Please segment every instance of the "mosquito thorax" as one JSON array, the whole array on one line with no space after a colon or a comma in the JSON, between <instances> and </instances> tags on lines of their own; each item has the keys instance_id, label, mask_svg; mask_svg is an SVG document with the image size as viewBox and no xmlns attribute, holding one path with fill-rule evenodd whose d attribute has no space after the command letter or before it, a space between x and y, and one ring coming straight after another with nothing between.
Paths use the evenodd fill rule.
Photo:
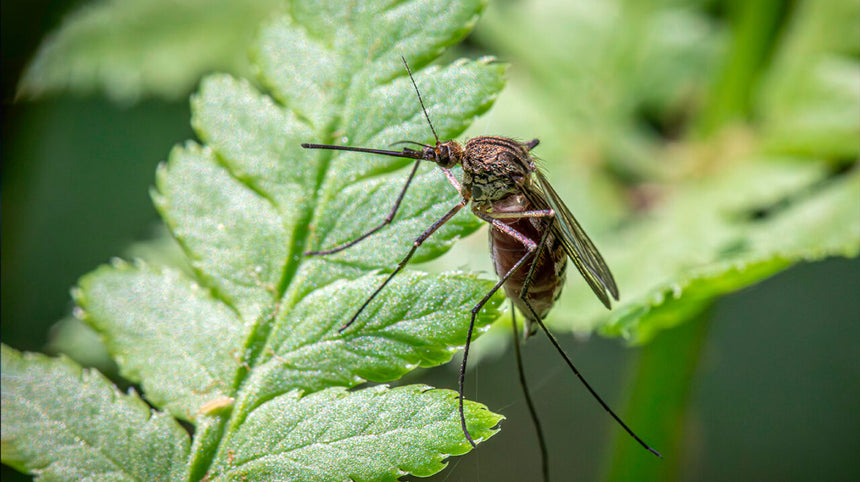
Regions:
<instances>
[{"instance_id":1,"label":"mosquito thorax","mask_svg":"<svg viewBox=\"0 0 860 482\"><path fill-rule=\"evenodd\" d=\"M528 182L530 174L535 171L536 167L525 145L512 139L500 137L476 137L466 142L461 163L464 171L463 185L471 194L471 198L478 202L492 203L521 192L521 186Z\"/></svg>"}]
</instances>

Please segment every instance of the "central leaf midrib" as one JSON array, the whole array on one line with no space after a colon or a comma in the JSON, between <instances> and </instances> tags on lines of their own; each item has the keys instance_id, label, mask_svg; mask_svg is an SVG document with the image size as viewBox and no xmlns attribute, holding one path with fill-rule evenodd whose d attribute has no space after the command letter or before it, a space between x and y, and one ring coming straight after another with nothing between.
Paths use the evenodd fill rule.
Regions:
<instances>
[{"instance_id":1,"label":"central leaf midrib","mask_svg":"<svg viewBox=\"0 0 860 482\"><path fill-rule=\"evenodd\" d=\"M288 300L284 299L288 290L293 287L293 281L303 260L301 255L310 235L308 228L316 213L321 190L325 182L332 159L332 152L323 151L320 157L319 166L313 188L312 195L301 212L301 216L295 220L295 234L292 238L292 243L288 250L288 256L282 272L281 278L272 297L273 301L268 314L262 313L244 340L244 350L247 354L248 368L240 368L234 379L235 395L239 395L245 388L245 382L251 379L249 373L259 365L261 353L269 343L270 336L274 325L273 320L277 319L280 311L293 309L298 300ZM216 459L226 438L223 431L230 431L238 426L251 411L234 410L229 418L222 421L215 430L222 432L211 451L207 466L211 467L211 462ZM326 141L331 141L338 126L342 124L342 118L335 116L324 129ZM337 90L337 96L333 98L332 103L343 106L351 79L349 84ZM287 105L281 108L288 109Z\"/></svg>"},{"instance_id":2,"label":"central leaf midrib","mask_svg":"<svg viewBox=\"0 0 860 482\"><path fill-rule=\"evenodd\" d=\"M326 183L327 175L335 152L325 150L320 152L319 165L312 188L312 195L301 211L301 215L295 222L295 234L292 238L292 243L288 250L287 261L284 266L280 280L273 296L274 303L272 319L276 319L280 311L292 309L300 299L286 299L287 293L294 286L293 281L303 261L304 248L308 243L311 233L308 227L316 215L322 190ZM252 367L257 367L260 353L268 344L273 323L259 323L256 328L257 333L249 335L248 340L261 340L250 357ZM324 129L324 142L331 142L334 138L333 134L344 121L341 117L335 116ZM345 105L350 80L348 84L337 90L337 95L331 103L341 106ZM309 138L308 142L317 141ZM302 290L293 290L298 293Z\"/></svg>"}]
</instances>

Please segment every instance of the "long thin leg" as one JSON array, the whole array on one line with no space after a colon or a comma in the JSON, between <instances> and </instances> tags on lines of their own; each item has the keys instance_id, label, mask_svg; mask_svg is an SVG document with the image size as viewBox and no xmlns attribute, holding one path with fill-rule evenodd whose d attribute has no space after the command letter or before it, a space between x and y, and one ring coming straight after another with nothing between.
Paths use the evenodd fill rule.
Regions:
<instances>
[{"instance_id":1,"label":"long thin leg","mask_svg":"<svg viewBox=\"0 0 860 482\"><path fill-rule=\"evenodd\" d=\"M621 427L631 436L644 448L662 459L662 455L657 450L651 447L633 432L609 407L590 385L576 367L555 338L542 321L536 314L535 310L527 300L523 299L525 304L550 341L569 367L580 380L590 393Z\"/></svg>"},{"instance_id":2,"label":"long thin leg","mask_svg":"<svg viewBox=\"0 0 860 482\"><path fill-rule=\"evenodd\" d=\"M541 463L543 478L545 482L549 482L548 461L548 453L543 433L533 401L530 395L525 376L518 334L516 316L515 317L516 310L512 301L511 304L512 328L513 329L514 349L517 368L520 383L538 440L541 456Z\"/></svg>"},{"instance_id":3,"label":"long thin leg","mask_svg":"<svg viewBox=\"0 0 860 482\"><path fill-rule=\"evenodd\" d=\"M544 224L543 231L534 260L531 264L528 273L524 280L523 285L519 294L519 298L525 301L537 267L539 263L547 242L548 237L551 232L550 226L553 219L549 219L547 223ZM529 317L526 317L526 321L524 324L524 335L526 338L534 334L536 330L530 323Z\"/></svg>"},{"instance_id":4,"label":"long thin leg","mask_svg":"<svg viewBox=\"0 0 860 482\"><path fill-rule=\"evenodd\" d=\"M472 212L481 219L487 222L500 231L518 240L528 249L533 250L537 247L536 243L504 223L499 219L517 219L522 218L545 217L553 216L554 212L551 210L504 213L489 213L478 208L473 205Z\"/></svg>"},{"instance_id":5,"label":"long thin leg","mask_svg":"<svg viewBox=\"0 0 860 482\"><path fill-rule=\"evenodd\" d=\"M498 229L521 242L527 251L478 303L472 308L470 322L467 333L463 357L461 364L458 384L459 402L459 410L462 429L467 439L473 447L477 447L467 429L463 407L464 395L465 373L472 336L477 315L486 303L504 284L534 253L538 247L535 242L504 223L491 217L486 213L474 208L472 212L482 219L490 223Z\"/></svg>"},{"instance_id":6,"label":"long thin leg","mask_svg":"<svg viewBox=\"0 0 860 482\"><path fill-rule=\"evenodd\" d=\"M385 219L379 224L352 241L347 242L330 249L315 251L305 252L304 255L309 256L333 254L348 248L360 242L381 229L385 226L391 223L418 169L421 160L416 160L405 183L394 204Z\"/></svg>"},{"instance_id":7,"label":"long thin leg","mask_svg":"<svg viewBox=\"0 0 860 482\"><path fill-rule=\"evenodd\" d=\"M486 215L493 219L519 219L528 217L529 218L534 218L555 217L555 212L551 209L547 209L545 210L536 210L516 212L485 212Z\"/></svg>"},{"instance_id":8,"label":"long thin leg","mask_svg":"<svg viewBox=\"0 0 860 482\"><path fill-rule=\"evenodd\" d=\"M607 412L642 446L659 457L663 458L660 453L648 445L631 430L609 407L590 385L579 371L574 365L572 361L560 346L555 338L545 325L527 299L528 289L532 281L535 269L539 261L542 251L545 247L548 235L551 231L548 223L544 228L544 233L540 241L535 258L525 279L519 297L524 303L530 312L531 316L540 326L556 349L561 355L569 367L592 395Z\"/></svg>"},{"instance_id":9,"label":"long thin leg","mask_svg":"<svg viewBox=\"0 0 860 482\"><path fill-rule=\"evenodd\" d=\"M515 238L519 240L525 239L529 244L524 243L528 251L499 281L472 309L470 323L468 328L463 357L461 364L458 383L459 401L459 410L462 430L470 444L476 448L476 444L467 430L464 412L464 395L465 371L473 332L477 314L483 307L486 303L498 290L522 265L533 254L537 247L533 242L521 234L514 230L509 228L512 232L516 234Z\"/></svg>"},{"instance_id":10,"label":"long thin leg","mask_svg":"<svg viewBox=\"0 0 860 482\"><path fill-rule=\"evenodd\" d=\"M464 197L462 191L462 187L459 181L450 169L439 166L440 171L441 170L448 181L456 190L462 196L460 197Z\"/></svg>"},{"instance_id":11,"label":"long thin leg","mask_svg":"<svg viewBox=\"0 0 860 482\"><path fill-rule=\"evenodd\" d=\"M400 261L395 269L371 295L357 311L347 323L338 330L342 332L352 324L364 310L382 290L406 265L411 258L424 241L438 229L460 211L468 202L466 199L462 199L459 203L446 213L443 217L438 220L429 228L416 238L411 249L405 257Z\"/></svg>"},{"instance_id":12,"label":"long thin leg","mask_svg":"<svg viewBox=\"0 0 860 482\"><path fill-rule=\"evenodd\" d=\"M526 381L520 348L515 316L516 310L512 301L511 303L512 325L514 340L514 346L516 362L521 386L538 439L541 456L541 463L543 478L545 482L549 482L548 453L543 432L538 418L536 409L531 398ZM519 297L525 301L528 291L530 285L544 249L545 249L548 236L551 231L549 227L552 221L551 217L543 228L543 233L528 273L524 281ZM523 326L526 331L526 337L530 334L526 325ZM534 315L534 309L529 305L530 309Z\"/></svg>"}]
</instances>

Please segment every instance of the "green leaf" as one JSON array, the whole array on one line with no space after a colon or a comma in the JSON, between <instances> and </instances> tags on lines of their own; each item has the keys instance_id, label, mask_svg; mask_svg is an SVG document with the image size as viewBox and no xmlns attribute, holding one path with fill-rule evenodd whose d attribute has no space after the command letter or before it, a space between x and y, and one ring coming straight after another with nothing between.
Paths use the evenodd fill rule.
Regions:
<instances>
[{"instance_id":1,"label":"green leaf","mask_svg":"<svg viewBox=\"0 0 860 482\"><path fill-rule=\"evenodd\" d=\"M80 308L76 314L100 334L123 376L140 385L147 402L196 426L185 473L188 479L353 479L392 480L403 474L429 475L444 468L443 458L472 450L460 427L457 393L420 386L345 390L368 381L389 382L418 367L445 364L466 341L471 310L495 283L461 271L431 275L406 269L391 281L346 330L340 331L411 247L415 238L459 202L459 195L433 165L421 167L392 224L352 248L330 256L306 256L302 253L334 246L354 238L382 221L405 183L407 159L300 148L301 142L334 142L382 148L401 139L435 142L400 56L408 59L439 137L454 138L491 105L503 83L504 66L487 59L426 67L439 53L468 32L484 5L481 1L445 5L425 0L401 2L320 3L311 8L292 4L290 15L268 21L252 50L265 93L246 80L222 74L207 77L192 99L193 125L201 141L175 147L158 171L152 199L186 257L188 270L117 261L83 276L73 294ZM435 259L482 224L464 211L433 234L414 255L413 262ZM464 406L468 427L476 442L492 436L501 417L470 401ZM500 295L492 297L476 318L476 337L499 315ZM435 18L429 26L413 19Z\"/></svg>"},{"instance_id":2,"label":"green leaf","mask_svg":"<svg viewBox=\"0 0 860 482\"><path fill-rule=\"evenodd\" d=\"M333 388L302 397L295 391L265 402L251 414L242 427L225 440L209 474L212 480L291 480L320 481L345 479L352 480L397 480L399 476L410 473L419 476L429 476L444 468L443 457L466 453L471 447L460 436L456 394L446 390L433 390L428 387L412 385L393 389L380 386L352 393L339 388ZM487 411L482 405L467 401L465 408L473 436L483 438L491 436L494 432L486 428L497 424L502 417Z\"/></svg>"},{"instance_id":3,"label":"green leaf","mask_svg":"<svg viewBox=\"0 0 860 482\"><path fill-rule=\"evenodd\" d=\"M109 351L121 369L121 374L127 379L141 382L144 393L150 402L186 420L193 419L200 407L211 400L231 395L233 381L239 362L235 353L245 331L241 321L230 308L211 296L207 290L178 272L166 268L156 272L143 265L136 267L117 260L112 267L102 267L82 278L76 293L76 302L87 310L85 321L103 336Z\"/></svg>"},{"instance_id":4,"label":"green leaf","mask_svg":"<svg viewBox=\"0 0 860 482\"><path fill-rule=\"evenodd\" d=\"M175 2L162 0L125 1L103 0L83 7L67 17L61 26L43 42L21 78L18 96L35 97L66 91L81 93L102 91L115 101L134 102L145 96L159 96L174 100L186 96L205 73L216 71L225 71L242 74L250 71L247 55L247 48L260 22L282 7L281 0L257 0L241 2L230 0L204 0Z\"/></svg>"},{"instance_id":5,"label":"green leaf","mask_svg":"<svg viewBox=\"0 0 860 482\"><path fill-rule=\"evenodd\" d=\"M860 170L856 169L842 176L829 177L822 165L805 165L778 159L765 160L760 158L726 171L710 179L687 183L665 207L654 212L652 219L625 232L608 245L608 250L617 262L619 278L627 280L627 301L614 310L601 331L607 334L624 336L633 342L645 342L661 330L672 327L697 314L711 303L714 298L757 282L798 262L819 260L829 256L856 256L860 250Z\"/></svg>"},{"instance_id":6,"label":"green leaf","mask_svg":"<svg viewBox=\"0 0 860 482\"><path fill-rule=\"evenodd\" d=\"M2 457L3 463L46 480L182 480L186 472L189 449L188 435L178 423L167 414L153 410L133 392L122 394L97 371L84 369L66 358L53 359L39 354L23 354L2 344Z\"/></svg>"}]
</instances>

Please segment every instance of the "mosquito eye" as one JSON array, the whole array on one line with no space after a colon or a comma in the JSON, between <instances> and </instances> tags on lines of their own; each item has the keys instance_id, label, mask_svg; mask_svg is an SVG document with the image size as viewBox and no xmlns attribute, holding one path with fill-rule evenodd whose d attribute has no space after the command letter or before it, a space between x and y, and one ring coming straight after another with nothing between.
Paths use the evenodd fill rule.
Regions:
<instances>
[{"instance_id":1,"label":"mosquito eye","mask_svg":"<svg viewBox=\"0 0 860 482\"><path fill-rule=\"evenodd\" d=\"M436 161L441 167L448 168L452 167L455 163L451 156L450 148L447 146L440 146L437 151L437 157Z\"/></svg>"}]
</instances>

